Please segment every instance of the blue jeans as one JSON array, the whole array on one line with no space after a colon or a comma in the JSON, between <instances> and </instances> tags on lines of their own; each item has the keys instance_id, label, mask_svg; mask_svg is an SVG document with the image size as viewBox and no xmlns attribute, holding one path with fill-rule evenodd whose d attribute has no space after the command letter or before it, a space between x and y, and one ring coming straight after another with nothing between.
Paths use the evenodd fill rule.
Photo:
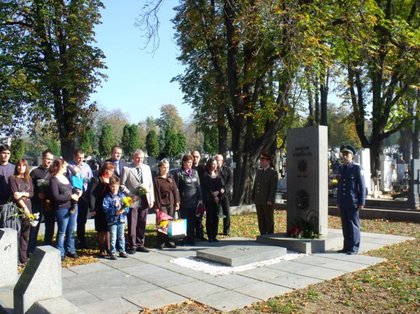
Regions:
<instances>
[{"instance_id":1,"label":"blue jeans","mask_svg":"<svg viewBox=\"0 0 420 314\"><path fill-rule=\"evenodd\" d=\"M112 225L108 225L108 227L110 234L110 250L111 254L115 255L116 254L117 246L119 251L120 252L125 252L125 238L124 234L125 230L125 223L123 222L117 222Z\"/></svg>"},{"instance_id":2,"label":"blue jeans","mask_svg":"<svg viewBox=\"0 0 420 314\"><path fill-rule=\"evenodd\" d=\"M57 249L59 249L63 258L65 256L66 252L71 254L75 253L75 248L74 231L76 226L77 218L77 206L73 214L69 212L70 208L61 208L56 210L56 215L58 228L57 235Z\"/></svg>"}]
</instances>

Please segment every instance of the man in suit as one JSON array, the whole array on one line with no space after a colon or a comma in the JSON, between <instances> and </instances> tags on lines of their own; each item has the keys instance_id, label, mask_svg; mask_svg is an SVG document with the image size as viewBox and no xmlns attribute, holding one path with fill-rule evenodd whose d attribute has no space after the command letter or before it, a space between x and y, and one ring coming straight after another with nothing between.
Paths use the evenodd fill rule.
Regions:
<instances>
[{"instance_id":1,"label":"man in suit","mask_svg":"<svg viewBox=\"0 0 420 314\"><path fill-rule=\"evenodd\" d=\"M145 232L148 209L153 207L154 203L154 194L153 181L150 167L143 163L145 153L139 149L134 152L131 165L124 167L121 182L121 189L123 193L133 198L133 204L131 205L128 217L128 253L133 254L137 251L146 253L150 251L144 246L145 242ZM140 188L143 187L144 193L140 193Z\"/></svg>"},{"instance_id":2,"label":"man in suit","mask_svg":"<svg viewBox=\"0 0 420 314\"><path fill-rule=\"evenodd\" d=\"M229 236L230 234L230 195L232 187L233 182L233 178L231 169L224 164L224 160L223 155L217 154L215 157L219 173L222 179L223 187L220 191L219 203L222 208L224 217L223 220L223 234Z\"/></svg>"},{"instance_id":3,"label":"man in suit","mask_svg":"<svg viewBox=\"0 0 420 314\"><path fill-rule=\"evenodd\" d=\"M114 163L115 167L114 174L115 175L121 179L124 167L126 164L122 159L121 161L122 153L122 149L120 146L116 145L112 147L111 153L111 157L105 161L109 161L113 163Z\"/></svg>"},{"instance_id":4,"label":"man in suit","mask_svg":"<svg viewBox=\"0 0 420 314\"><path fill-rule=\"evenodd\" d=\"M262 153L260 156L260 168L257 170L253 190L253 199L256 206L259 230L261 235L272 234L274 233L274 206L278 180L278 173L274 168L270 167L271 155L267 153Z\"/></svg>"},{"instance_id":5,"label":"man in suit","mask_svg":"<svg viewBox=\"0 0 420 314\"><path fill-rule=\"evenodd\" d=\"M340 211L344 241L343 248L337 252L349 254L349 255L358 254L360 245L360 227L359 210L365 207L366 190L364 176L362 168L357 164L353 162L353 158L356 152L354 148L350 145L342 145L340 148L342 159L342 164L339 169L339 181L337 199L337 207Z\"/></svg>"}]
</instances>

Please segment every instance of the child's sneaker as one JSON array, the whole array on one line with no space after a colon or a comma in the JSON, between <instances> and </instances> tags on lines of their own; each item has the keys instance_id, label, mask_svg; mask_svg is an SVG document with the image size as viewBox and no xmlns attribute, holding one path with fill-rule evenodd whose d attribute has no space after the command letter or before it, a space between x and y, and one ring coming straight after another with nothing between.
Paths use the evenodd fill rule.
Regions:
<instances>
[{"instance_id":1,"label":"child's sneaker","mask_svg":"<svg viewBox=\"0 0 420 314\"><path fill-rule=\"evenodd\" d=\"M117 260L117 258L115 254L111 254L110 256L110 260Z\"/></svg>"},{"instance_id":2,"label":"child's sneaker","mask_svg":"<svg viewBox=\"0 0 420 314\"><path fill-rule=\"evenodd\" d=\"M128 256L126 252L120 252L119 255L119 257L123 258L127 258Z\"/></svg>"}]
</instances>

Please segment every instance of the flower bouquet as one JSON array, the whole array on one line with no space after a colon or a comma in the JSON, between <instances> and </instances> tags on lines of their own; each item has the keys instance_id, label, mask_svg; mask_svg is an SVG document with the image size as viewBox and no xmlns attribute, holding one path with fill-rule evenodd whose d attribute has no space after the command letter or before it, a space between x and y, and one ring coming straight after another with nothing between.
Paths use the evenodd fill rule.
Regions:
<instances>
[{"instance_id":1,"label":"flower bouquet","mask_svg":"<svg viewBox=\"0 0 420 314\"><path fill-rule=\"evenodd\" d=\"M126 196L122 198L122 204L124 208L130 207L132 205L133 201L131 197L130 196Z\"/></svg>"},{"instance_id":2,"label":"flower bouquet","mask_svg":"<svg viewBox=\"0 0 420 314\"><path fill-rule=\"evenodd\" d=\"M144 196L149 192L148 185L147 187L144 183L142 184L138 187L138 188L136 192L136 195L141 196L139 197Z\"/></svg>"},{"instance_id":3,"label":"flower bouquet","mask_svg":"<svg viewBox=\"0 0 420 314\"><path fill-rule=\"evenodd\" d=\"M293 226L288 230L287 235L290 237L302 239L312 239L319 238L320 236L314 229L311 223L301 219L300 221Z\"/></svg>"},{"instance_id":4,"label":"flower bouquet","mask_svg":"<svg viewBox=\"0 0 420 314\"><path fill-rule=\"evenodd\" d=\"M32 213L26 210L19 208L20 214L18 215L24 219L28 219L32 227L36 227L37 226L39 222L39 218L40 214L38 213Z\"/></svg>"},{"instance_id":5,"label":"flower bouquet","mask_svg":"<svg viewBox=\"0 0 420 314\"><path fill-rule=\"evenodd\" d=\"M163 233L163 234L167 234L168 233L169 223L170 220L174 220L172 219L174 218L166 214L160 210L158 210L156 214L156 223L157 231Z\"/></svg>"}]
</instances>

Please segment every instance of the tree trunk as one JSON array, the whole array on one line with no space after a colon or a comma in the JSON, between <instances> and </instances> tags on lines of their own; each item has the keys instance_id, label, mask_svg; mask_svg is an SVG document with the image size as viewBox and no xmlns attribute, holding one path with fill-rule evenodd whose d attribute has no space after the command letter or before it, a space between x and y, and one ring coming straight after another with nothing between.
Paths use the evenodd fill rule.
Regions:
<instances>
[{"instance_id":1,"label":"tree trunk","mask_svg":"<svg viewBox=\"0 0 420 314\"><path fill-rule=\"evenodd\" d=\"M323 72L320 76L320 121L319 125L322 125L327 126L328 124L327 114L328 106L327 102L328 98L329 82L329 72L327 68L325 75Z\"/></svg>"}]
</instances>

